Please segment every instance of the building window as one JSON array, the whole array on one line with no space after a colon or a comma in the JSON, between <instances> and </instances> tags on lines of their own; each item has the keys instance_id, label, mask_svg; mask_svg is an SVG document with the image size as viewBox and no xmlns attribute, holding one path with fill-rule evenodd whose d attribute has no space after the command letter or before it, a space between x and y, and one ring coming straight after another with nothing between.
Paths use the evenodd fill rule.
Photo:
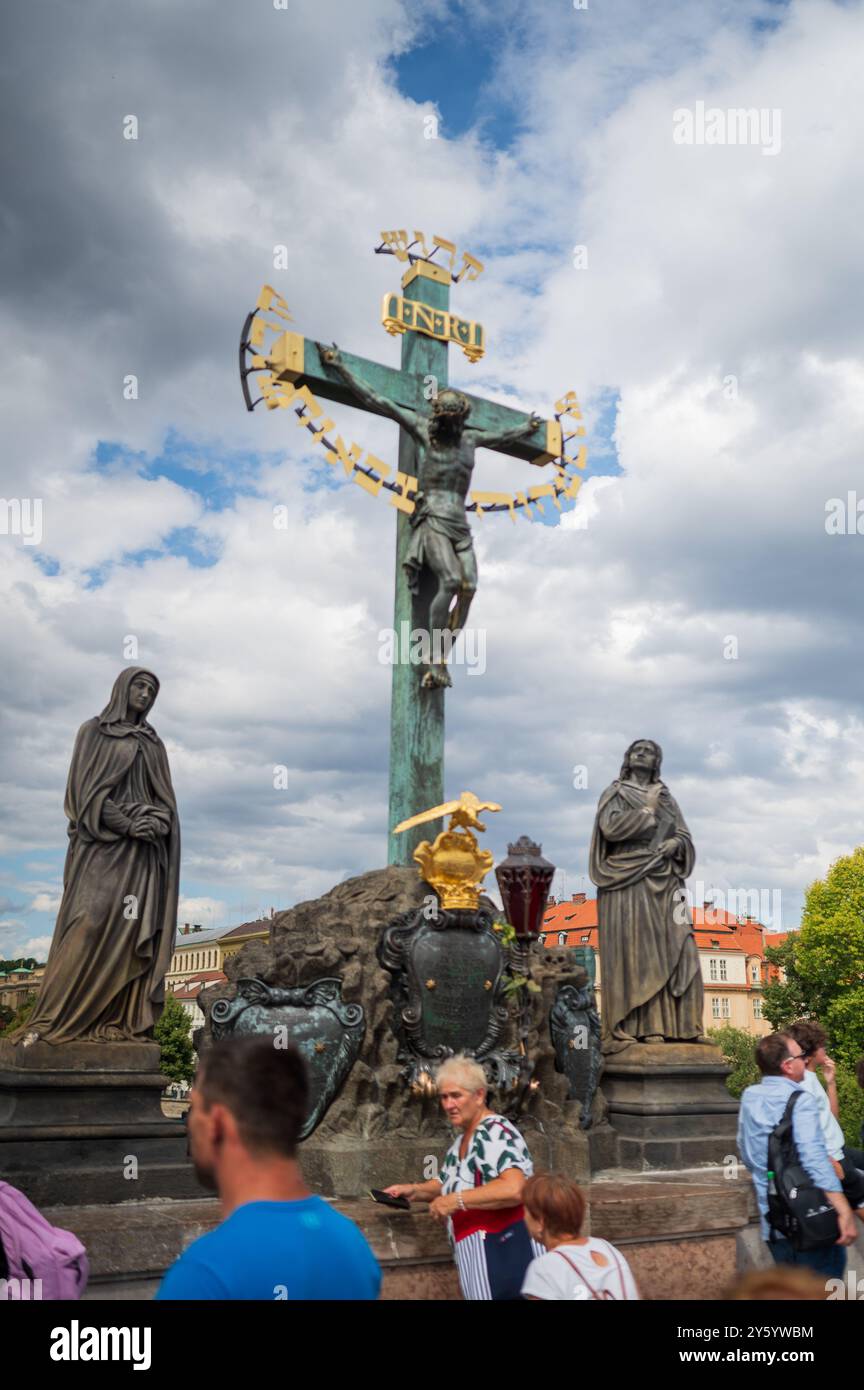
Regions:
<instances>
[{"instance_id":1,"label":"building window","mask_svg":"<svg viewBox=\"0 0 864 1390\"><path fill-rule=\"evenodd\" d=\"M585 934L580 937L582 943L588 943L590 939L590 934Z\"/></svg>"},{"instance_id":2,"label":"building window","mask_svg":"<svg viewBox=\"0 0 864 1390\"><path fill-rule=\"evenodd\" d=\"M727 962L725 958L721 958L719 962L720 976L721 981L727 981Z\"/></svg>"},{"instance_id":3,"label":"building window","mask_svg":"<svg viewBox=\"0 0 864 1390\"><path fill-rule=\"evenodd\" d=\"M566 946L567 942L567 933L563 931L558 933L558 946Z\"/></svg>"},{"instance_id":4,"label":"building window","mask_svg":"<svg viewBox=\"0 0 864 1390\"><path fill-rule=\"evenodd\" d=\"M730 1002L728 997L721 997L721 1017L727 1020L730 1016Z\"/></svg>"},{"instance_id":5,"label":"building window","mask_svg":"<svg viewBox=\"0 0 864 1390\"><path fill-rule=\"evenodd\" d=\"M754 1018L760 1020L763 1018L762 1005L763 1002L760 996L753 999Z\"/></svg>"},{"instance_id":6,"label":"building window","mask_svg":"<svg viewBox=\"0 0 864 1390\"><path fill-rule=\"evenodd\" d=\"M716 1019L720 1019L720 1000L718 996L712 996L712 1018Z\"/></svg>"},{"instance_id":7,"label":"building window","mask_svg":"<svg viewBox=\"0 0 864 1390\"><path fill-rule=\"evenodd\" d=\"M718 978L717 967L717 962L716 958L712 957L709 960L709 979L714 982L716 982Z\"/></svg>"},{"instance_id":8,"label":"building window","mask_svg":"<svg viewBox=\"0 0 864 1390\"><path fill-rule=\"evenodd\" d=\"M759 982L759 968L758 964L754 963L751 967L751 978L754 984Z\"/></svg>"}]
</instances>

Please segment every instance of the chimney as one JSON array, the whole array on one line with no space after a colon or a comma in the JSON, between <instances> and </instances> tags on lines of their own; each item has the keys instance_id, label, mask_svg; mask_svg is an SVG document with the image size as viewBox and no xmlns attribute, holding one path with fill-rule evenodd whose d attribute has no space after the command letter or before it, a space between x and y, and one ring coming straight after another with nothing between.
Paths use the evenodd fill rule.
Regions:
<instances>
[{"instance_id":1,"label":"chimney","mask_svg":"<svg viewBox=\"0 0 864 1390\"><path fill-rule=\"evenodd\" d=\"M190 933L191 928L189 923L184 923L181 929L181 934L185 936Z\"/></svg>"},{"instance_id":2,"label":"chimney","mask_svg":"<svg viewBox=\"0 0 864 1390\"><path fill-rule=\"evenodd\" d=\"M552 907L557 906L557 898L551 895L547 898L547 907Z\"/></svg>"},{"instance_id":3,"label":"chimney","mask_svg":"<svg viewBox=\"0 0 864 1390\"><path fill-rule=\"evenodd\" d=\"M572 902L575 904L584 904L586 901L586 893L582 892L572 893Z\"/></svg>"},{"instance_id":4,"label":"chimney","mask_svg":"<svg viewBox=\"0 0 864 1390\"><path fill-rule=\"evenodd\" d=\"M203 931L201 924L193 924L192 931L196 933Z\"/></svg>"}]
</instances>

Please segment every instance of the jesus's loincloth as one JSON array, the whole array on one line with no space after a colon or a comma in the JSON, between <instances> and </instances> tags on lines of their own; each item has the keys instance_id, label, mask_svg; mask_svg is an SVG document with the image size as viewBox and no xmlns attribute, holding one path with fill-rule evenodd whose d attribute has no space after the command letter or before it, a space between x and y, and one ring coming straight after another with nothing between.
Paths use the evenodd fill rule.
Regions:
<instances>
[{"instance_id":1,"label":"jesus's loincloth","mask_svg":"<svg viewBox=\"0 0 864 1390\"><path fill-rule=\"evenodd\" d=\"M472 534L463 510L460 515L448 514L435 510L423 493L417 493L415 500L415 509L410 518L412 534L407 553L403 563L408 586L412 594L418 594L421 569L430 562L427 556L427 546L431 536L442 536L449 540L456 554L467 551L474 551Z\"/></svg>"}]
</instances>

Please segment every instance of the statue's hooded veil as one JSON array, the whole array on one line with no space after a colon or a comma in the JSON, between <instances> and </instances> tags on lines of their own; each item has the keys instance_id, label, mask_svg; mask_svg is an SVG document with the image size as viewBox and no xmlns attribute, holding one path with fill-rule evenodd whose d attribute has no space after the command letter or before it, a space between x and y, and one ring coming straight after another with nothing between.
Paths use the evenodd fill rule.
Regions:
<instances>
[{"instance_id":1,"label":"statue's hooded veil","mask_svg":"<svg viewBox=\"0 0 864 1390\"><path fill-rule=\"evenodd\" d=\"M112 840L117 837L102 826L102 807L129 769L139 749L145 759L151 780L162 803L175 810L175 801L164 745L154 729L142 718L138 723L129 717L128 704L130 685L137 675L144 674L154 682L158 695L159 681L153 673L140 667L129 667L120 673L114 684L109 701L101 714L84 724L79 733L70 769L66 800L66 815L77 832L98 839Z\"/></svg>"},{"instance_id":2,"label":"statue's hooded veil","mask_svg":"<svg viewBox=\"0 0 864 1390\"><path fill-rule=\"evenodd\" d=\"M155 731L144 718L138 721L129 718L128 705L130 687L134 679L141 675L147 676L155 685L155 699L159 694L160 683L155 674L143 667L130 667L122 670L115 681L108 703L98 717L101 732L116 737L123 737L131 733L142 733L149 737L156 738Z\"/></svg>"}]
</instances>

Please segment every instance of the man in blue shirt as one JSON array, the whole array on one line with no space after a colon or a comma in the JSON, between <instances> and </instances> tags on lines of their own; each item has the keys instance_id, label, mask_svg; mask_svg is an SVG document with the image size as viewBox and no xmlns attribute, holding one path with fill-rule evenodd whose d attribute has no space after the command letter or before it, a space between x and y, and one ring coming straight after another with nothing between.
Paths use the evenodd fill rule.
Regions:
<instances>
[{"instance_id":1,"label":"man in blue shirt","mask_svg":"<svg viewBox=\"0 0 864 1390\"><path fill-rule=\"evenodd\" d=\"M753 1179L761 1217L761 1229L775 1262L806 1265L827 1277L842 1277L846 1263L845 1246L852 1244L856 1236L856 1223L828 1155L816 1101L804 1090L793 1109L792 1131L800 1162L837 1212L840 1236L836 1244L825 1249L797 1252L786 1238L772 1238L767 1218L767 1159L769 1134L782 1118L790 1095L801 1086L805 1070L805 1056L799 1044L789 1033L773 1033L761 1039L756 1049L756 1059L763 1077L761 1083L746 1088L741 1098L738 1133L738 1150Z\"/></svg>"},{"instance_id":2,"label":"man in blue shirt","mask_svg":"<svg viewBox=\"0 0 864 1390\"><path fill-rule=\"evenodd\" d=\"M188 1122L191 1156L200 1180L219 1191L224 1221L217 1228L194 1242L166 1273L156 1297L162 1300L375 1300L381 1283L380 1269L359 1227L307 1189L295 1154L307 1108L308 1084L305 1066L297 1050L276 1048L273 1037L259 1036L218 1041L202 1059L191 1095Z\"/></svg>"}]
</instances>

